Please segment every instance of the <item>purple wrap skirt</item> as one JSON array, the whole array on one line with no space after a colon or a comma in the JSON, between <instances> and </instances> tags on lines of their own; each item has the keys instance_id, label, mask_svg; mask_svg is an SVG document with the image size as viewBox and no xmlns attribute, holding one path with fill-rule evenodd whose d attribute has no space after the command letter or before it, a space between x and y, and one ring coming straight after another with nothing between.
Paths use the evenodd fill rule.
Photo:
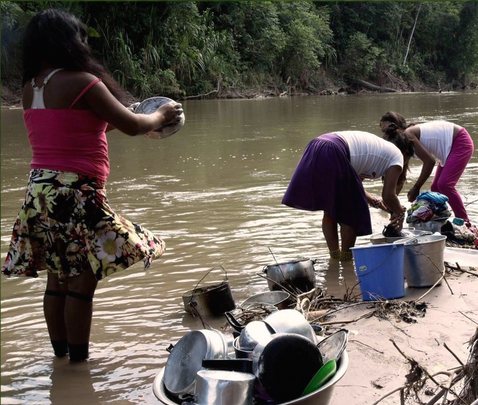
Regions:
<instances>
[{"instance_id":1,"label":"purple wrap skirt","mask_svg":"<svg viewBox=\"0 0 478 405\"><path fill-rule=\"evenodd\" d=\"M298 209L312 211L322 210L328 213L331 219L340 224L344 224L354 228L358 236L368 235L372 233L372 229L369 209L361 179L351 165L348 145L341 137L335 134L324 134L312 140L307 146L296 168L282 201L286 205Z\"/></svg>"}]
</instances>

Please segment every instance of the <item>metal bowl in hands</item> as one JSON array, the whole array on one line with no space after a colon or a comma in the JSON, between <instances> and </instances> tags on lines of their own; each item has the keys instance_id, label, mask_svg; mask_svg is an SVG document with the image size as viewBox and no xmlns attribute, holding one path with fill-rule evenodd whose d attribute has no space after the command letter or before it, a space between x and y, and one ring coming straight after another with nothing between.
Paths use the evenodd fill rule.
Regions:
<instances>
[{"instance_id":1,"label":"metal bowl in hands","mask_svg":"<svg viewBox=\"0 0 478 405\"><path fill-rule=\"evenodd\" d=\"M181 129L185 122L185 116L183 112L180 116L179 121L171 123L165 124L154 130L154 131L147 134L145 136L152 139L163 139L169 137L173 135ZM175 101L169 98L165 97L151 97L141 102L134 110L134 114L150 114L156 111L161 106Z\"/></svg>"}]
</instances>

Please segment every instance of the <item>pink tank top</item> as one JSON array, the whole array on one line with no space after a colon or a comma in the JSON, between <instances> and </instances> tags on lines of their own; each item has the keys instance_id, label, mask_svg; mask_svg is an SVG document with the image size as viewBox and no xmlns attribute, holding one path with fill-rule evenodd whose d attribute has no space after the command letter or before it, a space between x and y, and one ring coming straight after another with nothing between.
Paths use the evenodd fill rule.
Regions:
<instances>
[{"instance_id":1,"label":"pink tank top","mask_svg":"<svg viewBox=\"0 0 478 405\"><path fill-rule=\"evenodd\" d=\"M32 169L46 169L71 172L90 176L105 181L109 174L109 168L108 145L105 131L107 127L107 123L96 116L92 110L76 110L72 109L75 103L94 85L101 80L97 78L86 86L74 101L69 109L57 109L31 108L24 111L24 119L33 153L33 157L30 165Z\"/></svg>"}]
</instances>

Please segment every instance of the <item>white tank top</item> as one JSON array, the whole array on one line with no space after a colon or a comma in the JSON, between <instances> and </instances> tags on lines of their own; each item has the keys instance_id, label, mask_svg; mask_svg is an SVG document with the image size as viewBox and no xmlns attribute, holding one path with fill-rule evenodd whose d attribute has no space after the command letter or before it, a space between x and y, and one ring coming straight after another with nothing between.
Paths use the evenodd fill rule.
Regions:
<instances>
[{"instance_id":1,"label":"white tank top","mask_svg":"<svg viewBox=\"0 0 478 405\"><path fill-rule=\"evenodd\" d=\"M446 121L439 120L437 121L433 121L421 124L417 124L420 130L420 141L425 148L439 161L441 166L444 166L451 149L453 141L454 124Z\"/></svg>"},{"instance_id":2,"label":"white tank top","mask_svg":"<svg viewBox=\"0 0 478 405\"><path fill-rule=\"evenodd\" d=\"M43 109L47 108L45 107L43 95L44 89L46 85L52 76L59 71L64 69L60 68L54 70L49 74L44 79L42 87L38 88L35 82L35 78L32 78L31 83L33 90L33 99L31 107L33 109Z\"/></svg>"},{"instance_id":3,"label":"white tank top","mask_svg":"<svg viewBox=\"0 0 478 405\"><path fill-rule=\"evenodd\" d=\"M400 150L393 144L371 133L360 131L338 131L340 132L333 132L343 138L349 146L351 164L361 178L379 178L383 176L388 168L395 165L403 168L403 156Z\"/></svg>"}]
</instances>

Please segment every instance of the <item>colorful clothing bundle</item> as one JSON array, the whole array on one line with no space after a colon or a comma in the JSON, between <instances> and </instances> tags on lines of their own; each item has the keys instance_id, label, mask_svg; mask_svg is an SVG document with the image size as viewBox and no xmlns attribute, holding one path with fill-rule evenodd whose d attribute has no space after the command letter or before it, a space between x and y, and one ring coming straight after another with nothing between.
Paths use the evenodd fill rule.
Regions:
<instances>
[{"instance_id":1,"label":"colorful clothing bundle","mask_svg":"<svg viewBox=\"0 0 478 405\"><path fill-rule=\"evenodd\" d=\"M437 192L431 192L427 191L420 194L416 199L412 206L408 211L407 223L420 222L426 222L435 219L445 219L449 218L451 214L447 206L448 197Z\"/></svg>"}]
</instances>

